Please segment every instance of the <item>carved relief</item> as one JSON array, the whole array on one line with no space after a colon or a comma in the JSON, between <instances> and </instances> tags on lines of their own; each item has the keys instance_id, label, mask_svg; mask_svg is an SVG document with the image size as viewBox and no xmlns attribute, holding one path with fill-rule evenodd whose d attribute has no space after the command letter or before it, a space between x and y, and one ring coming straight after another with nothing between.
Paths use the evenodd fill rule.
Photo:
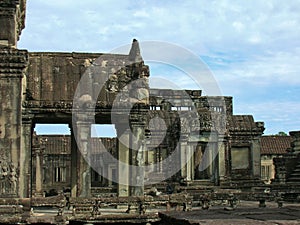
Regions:
<instances>
[{"instance_id":1,"label":"carved relief","mask_svg":"<svg viewBox=\"0 0 300 225\"><path fill-rule=\"evenodd\" d=\"M107 82L107 91L112 92L116 92L118 91L118 87L117 82L118 84L118 79L116 75L111 75L108 81Z\"/></svg>"},{"instance_id":2,"label":"carved relief","mask_svg":"<svg viewBox=\"0 0 300 225\"><path fill-rule=\"evenodd\" d=\"M209 112L204 112L199 114L200 122L200 126L201 130L207 131L211 131L213 129L213 125L211 117L211 113Z\"/></svg>"},{"instance_id":3,"label":"carved relief","mask_svg":"<svg viewBox=\"0 0 300 225\"><path fill-rule=\"evenodd\" d=\"M0 164L0 195L1 197L10 196L14 195L13 196L17 195L18 176L18 172L14 165L11 163L7 163L5 160L1 159Z\"/></svg>"}]
</instances>

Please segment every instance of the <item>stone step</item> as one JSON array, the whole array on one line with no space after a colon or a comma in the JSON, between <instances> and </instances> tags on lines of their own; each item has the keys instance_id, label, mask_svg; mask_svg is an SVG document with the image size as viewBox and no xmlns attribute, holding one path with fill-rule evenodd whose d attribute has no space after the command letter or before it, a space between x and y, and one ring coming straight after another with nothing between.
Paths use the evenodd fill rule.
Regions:
<instances>
[{"instance_id":1,"label":"stone step","mask_svg":"<svg viewBox=\"0 0 300 225\"><path fill-rule=\"evenodd\" d=\"M290 181L295 181L300 182L300 177L291 177L287 180Z\"/></svg>"},{"instance_id":2,"label":"stone step","mask_svg":"<svg viewBox=\"0 0 300 225\"><path fill-rule=\"evenodd\" d=\"M290 180L285 183L296 185L294 184L299 184L300 182L300 180Z\"/></svg>"},{"instance_id":3,"label":"stone step","mask_svg":"<svg viewBox=\"0 0 300 225\"><path fill-rule=\"evenodd\" d=\"M300 177L300 173L299 172L293 173L295 172L291 173L291 175L289 176L294 177Z\"/></svg>"},{"instance_id":4,"label":"stone step","mask_svg":"<svg viewBox=\"0 0 300 225\"><path fill-rule=\"evenodd\" d=\"M294 188L290 191L293 191L293 193L296 189L297 193L300 189L300 182L298 181L289 181L289 179L286 183L288 184L292 187ZM281 191L284 191L282 192L286 191L286 189Z\"/></svg>"},{"instance_id":5,"label":"stone step","mask_svg":"<svg viewBox=\"0 0 300 225\"><path fill-rule=\"evenodd\" d=\"M152 173L148 175L149 179L153 182L160 182L165 180L164 174L160 173Z\"/></svg>"},{"instance_id":6,"label":"stone step","mask_svg":"<svg viewBox=\"0 0 300 225\"><path fill-rule=\"evenodd\" d=\"M211 180L207 179L203 179L201 180L195 180L188 186L214 186L214 184Z\"/></svg>"},{"instance_id":7,"label":"stone step","mask_svg":"<svg viewBox=\"0 0 300 225\"><path fill-rule=\"evenodd\" d=\"M300 178L294 177L289 178L287 181L295 181L300 182Z\"/></svg>"},{"instance_id":8,"label":"stone step","mask_svg":"<svg viewBox=\"0 0 300 225\"><path fill-rule=\"evenodd\" d=\"M292 172L289 177L293 177L292 176L296 177L300 177L300 172Z\"/></svg>"},{"instance_id":9,"label":"stone step","mask_svg":"<svg viewBox=\"0 0 300 225\"><path fill-rule=\"evenodd\" d=\"M291 171L293 172L289 175L293 176L291 175L300 176L300 172L296 171Z\"/></svg>"}]
</instances>

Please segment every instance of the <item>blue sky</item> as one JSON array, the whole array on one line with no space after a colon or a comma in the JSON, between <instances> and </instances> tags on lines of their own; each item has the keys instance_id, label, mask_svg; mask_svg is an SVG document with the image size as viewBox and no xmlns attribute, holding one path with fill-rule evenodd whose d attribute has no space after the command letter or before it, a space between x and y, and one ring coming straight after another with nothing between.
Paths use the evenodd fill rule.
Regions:
<instances>
[{"instance_id":1,"label":"blue sky","mask_svg":"<svg viewBox=\"0 0 300 225\"><path fill-rule=\"evenodd\" d=\"M277 0L263 1L258 0L246 1L220 0L216 1L190 0L183 1L175 0L167 0L163 1L155 0L125 0L121 1L111 0L88 0L82 1L60 0L27 0L27 8L26 27L18 44L19 48L31 51L88 52L109 52L118 47L126 44L130 44L133 38L143 41L153 40L173 43L188 49L194 53L207 64L214 75L223 95L234 96L234 114L253 114L256 121L264 121L266 128L265 134L275 134L281 131L300 130L300 78L300 0L282 1ZM179 79L181 75L179 71L172 71L161 74L163 70L155 70L156 65L152 65L151 76L164 76L168 79L171 75ZM182 88L194 88L193 81L186 79L180 79Z\"/></svg>"}]
</instances>

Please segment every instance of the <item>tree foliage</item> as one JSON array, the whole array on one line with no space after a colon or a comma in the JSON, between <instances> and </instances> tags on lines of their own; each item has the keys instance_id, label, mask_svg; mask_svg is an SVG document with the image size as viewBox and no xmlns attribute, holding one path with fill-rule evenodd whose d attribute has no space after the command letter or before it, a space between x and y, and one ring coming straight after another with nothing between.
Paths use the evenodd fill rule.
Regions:
<instances>
[{"instance_id":1,"label":"tree foliage","mask_svg":"<svg viewBox=\"0 0 300 225\"><path fill-rule=\"evenodd\" d=\"M288 136L288 134L282 131L278 132L279 133L275 135L279 136Z\"/></svg>"}]
</instances>

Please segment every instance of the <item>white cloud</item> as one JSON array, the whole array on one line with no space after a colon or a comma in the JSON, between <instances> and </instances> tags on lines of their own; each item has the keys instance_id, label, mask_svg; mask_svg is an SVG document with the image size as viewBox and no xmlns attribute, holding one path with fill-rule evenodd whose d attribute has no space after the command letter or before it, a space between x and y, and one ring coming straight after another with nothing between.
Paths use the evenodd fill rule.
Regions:
<instances>
[{"instance_id":1,"label":"white cloud","mask_svg":"<svg viewBox=\"0 0 300 225\"><path fill-rule=\"evenodd\" d=\"M67 23L59 34L63 37L65 31L70 30L74 27L81 29L88 30L91 35L96 34L95 29L98 31L99 27L110 27L110 32L106 32L105 40L111 40L112 36L117 45L131 39L131 35L135 35L145 40L166 40L187 45L186 46L198 52L198 43L202 43L215 50L236 49L242 50L252 47L251 43L260 44L269 44L276 41L278 46L286 39L284 32L287 32L295 38L299 36L299 15L293 12L293 8L285 7L290 4L283 2L263 3L260 1L251 2L214 1L209 2L205 1L153 1L145 3L144 1L97 1L93 0L83 1L73 1L69 0L59 1L38 1L40 7L30 14L32 16L39 15L33 25L38 26L42 22L54 26L54 21L46 19L46 15L55 15L59 17L59 21L64 21ZM48 38L54 35L51 28L44 30L49 33ZM32 1L29 4L35 6ZM276 32L282 32L279 36ZM87 35L84 31L82 35Z\"/></svg>"},{"instance_id":2,"label":"white cloud","mask_svg":"<svg viewBox=\"0 0 300 225\"><path fill-rule=\"evenodd\" d=\"M236 30L236 31L240 32L244 30L245 27L243 23L238 21L234 21L236 22L233 22L232 26L233 24L233 26Z\"/></svg>"},{"instance_id":3,"label":"white cloud","mask_svg":"<svg viewBox=\"0 0 300 225\"><path fill-rule=\"evenodd\" d=\"M254 114L257 121L265 121L265 125L266 129L265 134L275 134L279 132L279 131L283 131L288 132L292 130L299 130L300 126L300 120L296 119L300 117L300 102L292 102L288 101L284 102L270 101L264 101L266 102L254 103L246 103L235 105L234 110L236 114Z\"/></svg>"},{"instance_id":4,"label":"white cloud","mask_svg":"<svg viewBox=\"0 0 300 225\"><path fill-rule=\"evenodd\" d=\"M251 44L257 44L261 43L262 40L259 34L254 34L248 39Z\"/></svg>"},{"instance_id":5,"label":"white cloud","mask_svg":"<svg viewBox=\"0 0 300 225\"><path fill-rule=\"evenodd\" d=\"M234 80L246 80L250 83L263 85L265 86L272 85L275 83L281 83L287 85L300 85L299 73L300 71L300 48L296 48L292 51L284 52L268 52L267 54L257 55L244 60L240 62L238 61L228 62L223 63L223 67L220 69L215 69L215 73L219 80L224 80L230 83Z\"/></svg>"},{"instance_id":6,"label":"white cloud","mask_svg":"<svg viewBox=\"0 0 300 225\"><path fill-rule=\"evenodd\" d=\"M134 17L141 18L149 18L150 17L149 13L145 10L140 10L136 11L133 15Z\"/></svg>"}]
</instances>

